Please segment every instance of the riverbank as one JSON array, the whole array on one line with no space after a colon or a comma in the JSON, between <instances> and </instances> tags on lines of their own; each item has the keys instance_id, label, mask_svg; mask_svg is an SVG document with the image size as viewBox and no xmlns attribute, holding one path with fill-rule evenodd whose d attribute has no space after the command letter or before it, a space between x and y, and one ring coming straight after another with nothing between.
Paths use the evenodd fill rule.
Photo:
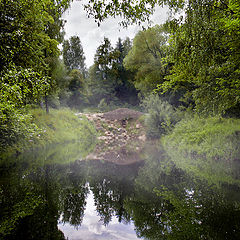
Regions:
<instances>
[{"instance_id":1,"label":"riverbank","mask_svg":"<svg viewBox=\"0 0 240 240\"><path fill-rule=\"evenodd\" d=\"M171 133L162 137L161 141L166 152L178 167L199 177L207 179L211 183L215 183L226 182L230 183L239 182L239 173L231 170L234 169L240 169L232 166L240 165L240 119L212 117L206 118L201 118L196 116L191 118L187 118L182 120L176 124Z\"/></svg>"},{"instance_id":2,"label":"riverbank","mask_svg":"<svg viewBox=\"0 0 240 240\"><path fill-rule=\"evenodd\" d=\"M146 139L146 133L144 125L144 113L126 108L120 108L115 110L103 113L76 113L68 109L52 109L48 115L43 109L31 109L28 114L32 117L30 122L31 126L24 138L19 139L15 144L9 145L1 155L3 161L10 156L18 156L22 153L37 151L44 149L54 149L72 143L77 146L78 152L82 152L81 156L78 160L88 159L89 160L99 160L117 163L123 165L141 161L141 154L143 151ZM15 159L14 157L10 159Z\"/></svg>"},{"instance_id":3,"label":"riverbank","mask_svg":"<svg viewBox=\"0 0 240 240\"><path fill-rule=\"evenodd\" d=\"M38 109L31 109L28 114L31 116L30 124L35 127L31 127L31 131L29 131L25 134L24 138L19 139L17 142L11 145L7 146L1 154L1 158L2 160L6 158L11 155L18 155L29 150L36 149L40 149L48 146L52 144L60 144L78 141L83 145L95 144L96 138L97 133L94 126L84 116L80 119L69 109L52 109L48 115L44 110L36 108Z\"/></svg>"}]
</instances>

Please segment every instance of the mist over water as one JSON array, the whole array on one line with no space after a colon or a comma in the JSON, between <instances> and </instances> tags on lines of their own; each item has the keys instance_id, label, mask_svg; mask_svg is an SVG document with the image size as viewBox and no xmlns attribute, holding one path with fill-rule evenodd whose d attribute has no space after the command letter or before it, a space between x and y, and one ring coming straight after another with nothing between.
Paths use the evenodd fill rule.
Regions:
<instances>
[{"instance_id":1,"label":"mist over water","mask_svg":"<svg viewBox=\"0 0 240 240\"><path fill-rule=\"evenodd\" d=\"M240 233L239 229L240 217L239 211L240 191L239 178L234 174L226 178L221 178L222 171L215 171L219 176L209 181L210 177L201 166L193 171L191 165L187 163L177 165L179 159L171 159L160 144L146 143L145 150L140 159L135 163L120 165L116 164L114 160L110 161L98 160L86 160L79 158L80 154L77 145L67 145L58 147L49 154L50 149L21 156L16 163L1 166L1 176L0 180L1 192L1 239L67 239L71 240L84 239L161 239L201 239L202 236L214 239L237 239ZM240 171L234 166L233 172ZM227 163L226 168L233 167Z\"/></svg>"}]
</instances>

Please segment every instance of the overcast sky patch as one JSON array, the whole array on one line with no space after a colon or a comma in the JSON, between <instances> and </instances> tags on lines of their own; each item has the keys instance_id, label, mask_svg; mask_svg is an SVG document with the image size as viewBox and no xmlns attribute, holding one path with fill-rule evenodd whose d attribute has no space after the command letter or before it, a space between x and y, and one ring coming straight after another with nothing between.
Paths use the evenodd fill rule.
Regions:
<instances>
[{"instance_id":1,"label":"overcast sky patch","mask_svg":"<svg viewBox=\"0 0 240 240\"><path fill-rule=\"evenodd\" d=\"M94 59L94 55L98 46L103 42L103 38L105 37L109 38L111 42L114 48L119 37L123 39L127 37L133 39L136 34L142 28L136 25L130 26L126 29L124 29L117 24L121 21L121 18L110 18L106 20L98 27L93 18L88 18L84 9L83 4L89 1L87 0L78 1L74 0L71 5L71 8L65 12L63 18L67 21L65 25L65 33L66 31L65 39L68 39L72 36L76 35L80 37L84 51L86 59L86 64L89 68L93 63ZM154 24L160 24L164 22L167 18L167 8L162 8L158 7L155 12L151 19Z\"/></svg>"},{"instance_id":2,"label":"overcast sky patch","mask_svg":"<svg viewBox=\"0 0 240 240\"><path fill-rule=\"evenodd\" d=\"M59 222L58 227L64 234L65 238L72 240L115 240L113 239L122 240L136 240L140 239L135 235L134 226L132 222L128 224L119 223L116 216L112 216L111 222L106 226L104 226L99 215L96 210L96 207L94 203L94 196L91 189L86 200L87 204L84 213L84 217L81 226L77 227L72 226L68 223L62 224L64 223Z\"/></svg>"}]
</instances>

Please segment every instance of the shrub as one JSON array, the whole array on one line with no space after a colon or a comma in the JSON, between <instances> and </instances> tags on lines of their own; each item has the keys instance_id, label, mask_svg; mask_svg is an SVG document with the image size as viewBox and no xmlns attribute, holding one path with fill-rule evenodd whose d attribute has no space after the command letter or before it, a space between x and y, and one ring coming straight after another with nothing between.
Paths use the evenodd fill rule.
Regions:
<instances>
[{"instance_id":1,"label":"shrub","mask_svg":"<svg viewBox=\"0 0 240 240\"><path fill-rule=\"evenodd\" d=\"M153 94L148 97L144 99L142 105L148 113L145 119L145 123L147 130L147 136L151 138L157 138L166 133L170 131L175 124L180 120L180 112L175 110L172 105L171 105L167 102L161 100L161 98L157 95Z\"/></svg>"},{"instance_id":2,"label":"shrub","mask_svg":"<svg viewBox=\"0 0 240 240\"><path fill-rule=\"evenodd\" d=\"M38 127L33 123L32 122L32 117L30 114L26 114L23 110L17 110L14 105L10 104L2 103L0 103L0 137L1 135L0 142L0 152L5 150L8 146L12 145L21 139L28 139L29 137L30 136L34 134L38 134Z\"/></svg>"},{"instance_id":3,"label":"shrub","mask_svg":"<svg viewBox=\"0 0 240 240\"><path fill-rule=\"evenodd\" d=\"M102 100L101 98L101 100L98 105L99 106L97 106L100 111L108 111L109 109L109 107L104 97Z\"/></svg>"}]
</instances>

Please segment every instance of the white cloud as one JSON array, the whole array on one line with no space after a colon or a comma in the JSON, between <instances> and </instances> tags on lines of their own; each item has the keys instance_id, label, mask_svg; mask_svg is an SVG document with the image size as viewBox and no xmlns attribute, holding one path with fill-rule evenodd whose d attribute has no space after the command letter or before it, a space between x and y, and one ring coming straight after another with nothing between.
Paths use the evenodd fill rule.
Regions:
<instances>
[{"instance_id":1,"label":"white cloud","mask_svg":"<svg viewBox=\"0 0 240 240\"><path fill-rule=\"evenodd\" d=\"M100 240L112 240L116 239L121 240L136 240L138 239L134 230L133 224L125 224L119 223L117 218L113 215L112 220L106 227L100 220L100 217L98 216L94 202L94 196L91 190L90 191L87 198L87 204L85 209L84 216L81 226L80 225L78 229L74 227L67 223L63 225L60 221L58 228L64 233L65 237L71 240L91 240L95 239Z\"/></svg>"},{"instance_id":2,"label":"white cloud","mask_svg":"<svg viewBox=\"0 0 240 240\"><path fill-rule=\"evenodd\" d=\"M93 18L87 18L86 13L82 5L89 0L74 1L71 5L71 9L67 10L63 17L66 21L65 28L66 33L65 38L68 39L72 36L76 35L80 37L82 43L86 58L86 63L89 68L93 63L94 55L98 46L100 45L103 40L104 36L109 38L114 47L116 43L119 36L123 39L127 37L134 38L135 34L142 28L138 26L130 26L126 29L121 28L118 24L121 20L121 18L110 18L106 20L98 27ZM151 19L154 24L159 24L164 22L167 18L167 8L162 8L158 7L155 12Z\"/></svg>"}]
</instances>

